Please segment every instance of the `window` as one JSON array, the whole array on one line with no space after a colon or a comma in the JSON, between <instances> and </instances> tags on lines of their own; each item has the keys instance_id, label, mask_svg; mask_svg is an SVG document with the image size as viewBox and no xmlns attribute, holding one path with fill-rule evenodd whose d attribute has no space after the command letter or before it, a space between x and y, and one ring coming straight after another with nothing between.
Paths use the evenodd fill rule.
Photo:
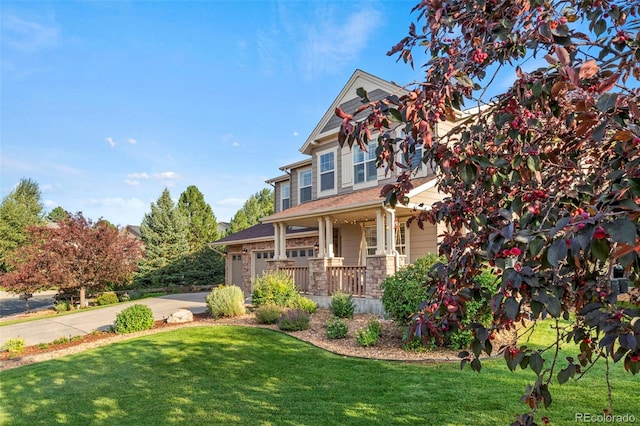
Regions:
<instances>
[{"instance_id":1,"label":"window","mask_svg":"<svg viewBox=\"0 0 640 426\"><path fill-rule=\"evenodd\" d=\"M375 255L377 246L377 230L375 225L371 226L365 226L365 236L367 247L367 255Z\"/></svg>"},{"instance_id":2,"label":"window","mask_svg":"<svg viewBox=\"0 0 640 426\"><path fill-rule=\"evenodd\" d=\"M294 258L298 257L298 251L296 250L292 250L291 253L291 257Z\"/></svg>"},{"instance_id":3,"label":"window","mask_svg":"<svg viewBox=\"0 0 640 426\"><path fill-rule=\"evenodd\" d=\"M358 145L354 145L353 152L354 158L353 162L354 166L354 184L375 181L377 178L377 170L375 162L376 158L376 154L374 144L370 143L367 147L367 152L363 151Z\"/></svg>"},{"instance_id":4,"label":"window","mask_svg":"<svg viewBox=\"0 0 640 426\"><path fill-rule=\"evenodd\" d=\"M402 163L406 165L411 167L411 169L415 172L422 170L423 146L415 144L409 148L409 152L407 153L408 157L408 162L402 153ZM411 152L411 150L412 149L415 151Z\"/></svg>"},{"instance_id":5,"label":"window","mask_svg":"<svg viewBox=\"0 0 640 426\"><path fill-rule=\"evenodd\" d=\"M394 246L396 251L401 255L406 255L406 224L396 221L395 228L395 241ZM375 255L377 244L377 234L375 225L365 226L365 236L367 247L367 255Z\"/></svg>"},{"instance_id":6,"label":"window","mask_svg":"<svg viewBox=\"0 0 640 426\"><path fill-rule=\"evenodd\" d=\"M284 210L289 208L290 206L290 184L288 183L285 183L281 184L281 209Z\"/></svg>"},{"instance_id":7,"label":"window","mask_svg":"<svg viewBox=\"0 0 640 426\"><path fill-rule=\"evenodd\" d=\"M400 223L396 220L395 239L396 239L395 244L395 248L397 252L401 255L406 255L406 223Z\"/></svg>"},{"instance_id":8,"label":"window","mask_svg":"<svg viewBox=\"0 0 640 426\"><path fill-rule=\"evenodd\" d=\"M303 203L311 200L312 194L312 174L311 170L305 170L300 172L299 173L299 189L300 193L299 197L300 203Z\"/></svg>"},{"instance_id":9,"label":"window","mask_svg":"<svg viewBox=\"0 0 640 426\"><path fill-rule=\"evenodd\" d=\"M335 152L331 151L320 155L319 159L320 179L320 191L327 191L335 189Z\"/></svg>"}]
</instances>

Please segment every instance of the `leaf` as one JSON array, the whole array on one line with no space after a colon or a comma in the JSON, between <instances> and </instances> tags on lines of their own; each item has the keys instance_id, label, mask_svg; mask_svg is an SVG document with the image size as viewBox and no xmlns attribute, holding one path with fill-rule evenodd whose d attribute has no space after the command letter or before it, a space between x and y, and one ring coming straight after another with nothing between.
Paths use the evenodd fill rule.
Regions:
<instances>
[{"instance_id":1,"label":"leaf","mask_svg":"<svg viewBox=\"0 0 640 426\"><path fill-rule=\"evenodd\" d=\"M607 25L605 20L603 19L599 19L594 25L594 31L597 36L600 36L606 29Z\"/></svg>"},{"instance_id":2,"label":"leaf","mask_svg":"<svg viewBox=\"0 0 640 426\"><path fill-rule=\"evenodd\" d=\"M480 372L482 367L480 360L478 358L474 358L470 363L471 369L477 372Z\"/></svg>"},{"instance_id":3,"label":"leaf","mask_svg":"<svg viewBox=\"0 0 640 426\"><path fill-rule=\"evenodd\" d=\"M597 101L596 105L599 110L603 112L612 112L615 107L618 96L618 93L603 93Z\"/></svg>"},{"instance_id":4,"label":"leaf","mask_svg":"<svg viewBox=\"0 0 640 426\"><path fill-rule=\"evenodd\" d=\"M397 109L393 108L389 108L389 113L391 117L392 121L401 122L403 121L403 118L401 112Z\"/></svg>"},{"instance_id":5,"label":"leaf","mask_svg":"<svg viewBox=\"0 0 640 426\"><path fill-rule=\"evenodd\" d=\"M362 102L364 103L369 102L369 100L367 92L363 87L359 87L356 91L357 96L359 96L360 97Z\"/></svg>"},{"instance_id":6,"label":"leaf","mask_svg":"<svg viewBox=\"0 0 640 426\"><path fill-rule=\"evenodd\" d=\"M611 222L604 223L603 226L606 231L611 237L614 241L618 242L622 242L626 243L630 245L634 245L636 238L637 234L637 230L636 225L627 218L623 217L615 220Z\"/></svg>"},{"instance_id":7,"label":"leaf","mask_svg":"<svg viewBox=\"0 0 640 426\"><path fill-rule=\"evenodd\" d=\"M559 383L561 384L566 383L569 379L575 375L576 369L575 365L571 364L566 368L561 370L558 374L557 378Z\"/></svg>"},{"instance_id":8,"label":"leaf","mask_svg":"<svg viewBox=\"0 0 640 426\"><path fill-rule=\"evenodd\" d=\"M608 259L610 251L609 242L605 239L593 239L591 246L591 254L596 257L599 261L604 262Z\"/></svg>"},{"instance_id":9,"label":"leaf","mask_svg":"<svg viewBox=\"0 0 640 426\"><path fill-rule=\"evenodd\" d=\"M553 238L559 231L563 229L568 225L571 220L571 216L566 216L561 218L556 222L556 226L551 229L549 235L550 238Z\"/></svg>"},{"instance_id":10,"label":"leaf","mask_svg":"<svg viewBox=\"0 0 640 426\"><path fill-rule=\"evenodd\" d=\"M510 319L514 320L517 315L519 312L520 306L518 302L516 301L514 297L510 297L505 300L503 308L509 319Z\"/></svg>"},{"instance_id":11,"label":"leaf","mask_svg":"<svg viewBox=\"0 0 640 426\"><path fill-rule=\"evenodd\" d=\"M562 65L566 66L570 64L570 57L568 52L564 47L556 45L555 48L555 53L559 60Z\"/></svg>"},{"instance_id":12,"label":"leaf","mask_svg":"<svg viewBox=\"0 0 640 426\"><path fill-rule=\"evenodd\" d=\"M558 266L559 262L566 258L568 250L564 239L560 238L553 243L549 248L547 252L547 259L549 263L553 266Z\"/></svg>"},{"instance_id":13,"label":"leaf","mask_svg":"<svg viewBox=\"0 0 640 426\"><path fill-rule=\"evenodd\" d=\"M582 64L579 71L579 79L589 79L596 75L599 69L597 62L593 59L591 59Z\"/></svg>"},{"instance_id":14,"label":"leaf","mask_svg":"<svg viewBox=\"0 0 640 426\"><path fill-rule=\"evenodd\" d=\"M529 364L532 370L538 375L539 375L542 370L544 361L541 356L538 352L536 352L531 355L529 360Z\"/></svg>"},{"instance_id":15,"label":"leaf","mask_svg":"<svg viewBox=\"0 0 640 426\"><path fill-rule=\"evenodd\" d=\"M548 385L544 384L543 383L540 387L540 394L543 398L544 407L547 408L550 406L552 402L552 398L550 393L548 389Z\"/></svg>"},{"instance_id":16,"label":"leaf","mask_svg":"<svg viewBox=\"0 0 640 426\"><path fill-rule=\"evenodd\" d=\"M549 299L546 305L546 308L550 315L551 315L555 318L559 318L561 315L561 304L558 298L554 295L549 295Z\"/></svg>"}]
</instances>

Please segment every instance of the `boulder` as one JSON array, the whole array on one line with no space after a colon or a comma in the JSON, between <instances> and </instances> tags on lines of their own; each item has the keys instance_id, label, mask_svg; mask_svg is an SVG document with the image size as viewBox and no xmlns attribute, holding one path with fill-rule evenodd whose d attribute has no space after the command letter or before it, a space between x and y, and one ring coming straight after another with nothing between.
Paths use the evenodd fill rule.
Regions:
<instances>
[{"instance_id":1,"label":"boulder","mask_svg":"<svg viewBox=\"0 0 640 426\"><path fill-rule=\"evenodd\" d=\"M193 322L193 314L190 310L182 308L172 314L167 318L166 322L171 324L180 323Z\"/></svg>"}]
</instances>

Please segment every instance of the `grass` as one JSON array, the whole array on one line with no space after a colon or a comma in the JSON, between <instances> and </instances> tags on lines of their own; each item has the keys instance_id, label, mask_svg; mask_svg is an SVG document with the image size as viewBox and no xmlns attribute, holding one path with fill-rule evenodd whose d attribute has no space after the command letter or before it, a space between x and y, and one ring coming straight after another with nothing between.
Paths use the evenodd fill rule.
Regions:
<instances>
[{"instance_id":1,"label":"grass","mask_svg":"<svg viewBox=\"0 0 640 426\"><path fill-rule=\"evenodd\" d=\"M331 354L286 335L270 330L229 326L187 328L160 333L37 364L0 372L1 396L0 425L56 424L75 425L119 425L224 424L299 425L360 424L364 425L419 424L425 425L510 424L515 414L526 410L518 400L527 382L533 380L533 372L527 371L509 372L503 360L485 361L480 375L467 369L460 371L457 363L417 364L345 358ZM573 424L575 412L600 414L607 404L602 367L597 367L587 378L551 387L555 403L541 414L549 416L554 424ZM640 381L615 365L613 377L615 401L620 413L630 413L640 419L640 400L636 397Z\"/></svg>"}]
</instances>

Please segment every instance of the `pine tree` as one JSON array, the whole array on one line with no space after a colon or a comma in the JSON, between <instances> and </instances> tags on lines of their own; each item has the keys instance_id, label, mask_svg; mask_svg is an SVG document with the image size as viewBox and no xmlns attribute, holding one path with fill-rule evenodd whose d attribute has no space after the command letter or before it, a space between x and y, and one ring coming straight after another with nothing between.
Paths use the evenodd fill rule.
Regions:
<instances>
[{"instance_id":1,"label":"pine tree","mask_svg":"<svg viewBox=\"0 0 640 426\"><path fill-rule=\"evenodd\" d=\"M178 207L182 212L188 221L188 237L191 254L202 249L209 243L218 239L217 221L210 205L205 202L203 195L196 186L191 185L181 194L178 203Z\"/></svg>"},{"instance_id":2,"label":"pine tree","mask_svg":"<svg viewBox=\"0 0 640 426\"><path fill-rule=\"evenodd\" d=\"M7 270L7 257L20 246L25 244L28 238L27 227L40 224L42 223L43 206L41 202L41 194L37 182L30 179L22 178L15 190L8 194L2 201L0 205L0 270Z\"/></svg>"},{"instance_id":3,"label":"pine tree","mask_svg":"<svg viewBox=\"0 0 640 426\"><path fill-rule=\"evenodd\" d=\"M230 223L230 233L234 233L258 224L262 218L273 214L274 210L274 205L273 192L267 188L264 189L250 196L241 209L235 214Z\"/></svg>"},{"instance_id":4,"label":"pine tree","mask_svg":"<svg viewBox=\"0 0 640 426\"><path fill-rule=\"evenodd\" d=\"M60 220L64 220L68 218L70 216L69 213L60 206L58 206L52 210L46 215L46 219L50 221L51 222L57 222Z\"/></svg>"},{"instance_id":5,"label":"pine tree","mask_svg":"<svg viewBox=\"0 0 640 426\"><path fill-rule=\"evenodd\" d=\"M188 228L188 221L182 212L172 201L169 190L165 188L157 202L151 204L151 212L146 214L143 219L140 230L146 253L146 259L141 262L139 270L140 274L139 278L144 284L165 285L181 283L181 266L183 257L189 253Z\"/></svg>"}]
</instances>

